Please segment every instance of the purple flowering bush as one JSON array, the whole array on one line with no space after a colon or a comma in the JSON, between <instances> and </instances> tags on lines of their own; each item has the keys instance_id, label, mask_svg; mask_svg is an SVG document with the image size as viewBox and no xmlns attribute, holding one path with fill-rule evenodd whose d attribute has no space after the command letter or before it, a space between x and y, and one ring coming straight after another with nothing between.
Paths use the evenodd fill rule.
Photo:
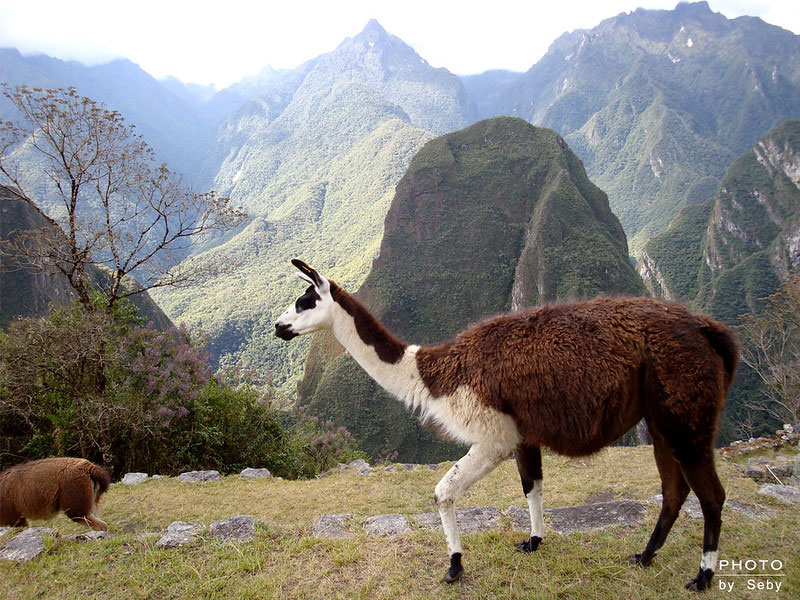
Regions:
<instances>
[{"instance_id":1,"label":"purple flowering bush","mask_svg":"<svg viewBox=\"0 0 800 600\"><path fill-rule=\"evenodd\" d=\"M287 477L313 477L340 457L361 456L349 433L329 425L322 426L300 413L284 415L263 400L271 395L244 385L233 386L213 375L204 337L192 334L184 325L163 332L141 322L131 304L121 303L110 313L104 309L88 313L77 301L72 306L53 310L49 318L16 320L0 338L0 469L25 459L59 455L81 456L108 468L116 478L131 470L169 475L188 470L213 469L235 473L246 467L266 467L277 475Z\"/></svg>"}]
</instances>

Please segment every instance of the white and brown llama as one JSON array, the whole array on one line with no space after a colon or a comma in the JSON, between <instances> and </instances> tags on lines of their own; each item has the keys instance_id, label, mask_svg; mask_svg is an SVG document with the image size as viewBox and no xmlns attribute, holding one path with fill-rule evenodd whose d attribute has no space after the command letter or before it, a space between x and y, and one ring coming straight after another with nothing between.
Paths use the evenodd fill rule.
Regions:
<instances>
[{"instance_id":1,"label":"white and brown llama","mask_svg":"<svg viewBox=\"0 0 800 600\"><path fill-rule=\"evenodd\" d=\"M716 568L724 491L715 470L713 444L718 418L738 363L738 349L730 332L721 324L689 312L682 305L644 298L604 298L571 304L549 306L492 318L469 328L450 341L430 348L407 344L393 337L357 300L296 258L292 262L310 286L276 321L276 335L285 340L327 328L377 383L460 441L471 445L467 454L454 464L434 490L451 561L444 580L454 582L463 574L461 544L453 503L473 484L514 453L531 517L531 537L516 545L523 552L535 551L543 538L541 446L567 456L591 455L615 440L644 417L652 437L656 463L662 482L663 504L656 526L642 553L631 556L632 562L647 567L667 536L691 487L698 497L704 517L704 540L699 572L686 588L705 590Z\"/></svg>"}]
</instances>

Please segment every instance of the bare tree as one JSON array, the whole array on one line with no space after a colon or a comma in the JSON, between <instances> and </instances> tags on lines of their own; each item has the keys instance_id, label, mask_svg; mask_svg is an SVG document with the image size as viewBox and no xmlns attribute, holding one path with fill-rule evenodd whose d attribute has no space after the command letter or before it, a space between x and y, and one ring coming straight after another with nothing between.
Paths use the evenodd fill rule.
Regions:
<instances>
[{"instance_id":1,"label":"bare tree","mask_svg":"<svg viewBox=\"0 0 800 600\"><path fill-rule=\"evenodd\" d=\"M0 122L0 175L14 196L40 210L50 224L42 230L20 232L0 249L22 267L63 272L87 311L92 311L88 266L95 265L105 273L99 283L106 295L109 309L120 299L158 287L189 285L208 274L209 265L185 260L191 246L212 231L228 231L241 223L246 215L228 199L213 192L194 193L163 164L157 164L152 150L119 113L78 94L74 88L46 89L4 86L4 94L15 105L22 117L20 123ZM50 201L46 210L42 210L44 200Z\"/></svg>"},{"instance_id":2,"label":"bare tree","mask_svg":"<svg viewBox=\"0 0 800 600\"><path fill-rule=\"evenodd\" d=\"M737 328L741 341L742 361L754 370L764 383L764 391L771 402L763 409L784 422L788 419L793 423L800 423L800 273L795 273L786 278L777 292L765 299L762 312L743 315Z\"/></svg>"}]
</instances>

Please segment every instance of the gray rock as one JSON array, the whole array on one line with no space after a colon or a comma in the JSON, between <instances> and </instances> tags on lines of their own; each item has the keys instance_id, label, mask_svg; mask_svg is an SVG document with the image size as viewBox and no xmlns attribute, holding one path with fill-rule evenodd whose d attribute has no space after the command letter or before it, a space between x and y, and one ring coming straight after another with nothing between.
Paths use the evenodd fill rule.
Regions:
<instances>
[{"instance_id":1,"label":"gray rock","mask_svg":"<svg viewBox=\"0 0 800 600\"><path fill-rule=\"evenodd\" d=\"M512 521L512 528L515 530L529 532L531 529L529 508L522 508L511 505L505 514L510 517Z\"/></svg>"},{"instance_id":2,"label":"gray rock","mask_svg":"<svg viewBox=\"0 0 800 600\"><path fill-rule=\"evenodd\" d=\"M549 515L552 529L560 533L586 532L604 529L614 526L629 526L638 525L643 522L647 508L645 503L632 500L614 500L614 501L552 509L547 509L544 514Z\"/></svg>"},{"instance_id":3,"label":"gray rock","mask_svg":"<svg viewBox=\"0 0 800 600\"><path fill-rule=\"evenodd\" d=\"M132 485L142 483L148 479L148 474L139 472L130 472L132 473L127 473L122 477L121 483L128 485Z\"/></svg>"},{"instance_id":4,"label":"gray rock","mask_svg":"<svg viewBox=\"0 0 800 600\"><path fill-rule=\"evenodd\" d=\"M378 515L370 517L364 522L364 528L369 534L379 536L388 537L405 534L411 531L407 518L402 514L390 514Z\"/></svg>"},{"instance_id":5,"label":"gray rock","mask_svg":"<svg viewBox=\"0 0 800 600\"><path fill-rule=\"evenodd\" d=\"M701 519L703 516L699 501L696 496L689 494L680 509L688 516L694 519ZM663 496L660 494L647 499L646 502L650 503L661 504L663 501Z\"/></svg>"},{"instance_id":6,"label":"gray rock","mask_svg":"<svg viewBox=\"0 0 800 600\"><path fill-rule=\"evenodd\" d=\"M11 527L4 526L0 527L0 537L4 536L7 533L13 531L13 528Z\"/></svg>"},{"instance_id":7,"label":"gray rock","mask_svg":"<svg viewBox=\"0 0 800 600\"><path fill-rule=\"evenodd\" d=\"M51 535L58 536L58 534L54 529L39 527L32 527L25 529L6 543L0 550L0 559L17 562L26 562L35 558L41 554L44 550L44 544L42 539L42 535Z\"/></svg>"},{"instance_id":8,"label":"gray rock","mask_svg":"<svg viewBox=\"0 0 800 600\"><path fill-rule=\"evenodd\" d=\"M499 522L501 515L500 511L493 507L473 507L455 511L457 524L460 531L466 533L496 529L499 527ZM438 512L433 512L415 515L412 518L423 527L441 529L441 520Z\"/></svg>"},{"instance_id":9,"label":"gray rock","mask_svg":"<svg viewBox=\"0 0 800 600\"><path fill-rule=\"evenodd\" d=\"M220 473L215 470L204 470L202 471L191 471L180 474L178 478L182 481L195 483L202 482L215 481L220 479Z\"/></svg>"},{"instance_id":10,"label":"gray rock","mask_svg":"<svg viewBox=\"0 0 800 600\"><path fill-rule=\"evenodd\" d=\"M757 482L775 483L778 481L785 483L783 480L792 477L796 464L796 458L779 455L774 457L755 457L748 459L745 469L745 475Z\"/></svg>"},{"instance_id":11,"label":"gray rock","mask_svg":"<svg viewBox=\"0 0 800 600\"><path fill-rule=\"evenodd\" d=\"M752 518L760 519L771 518L775 513L769 509L758 507L739 501L727 499L724 505L723 509L729 509L733 511ZM697 519L703 518L702 511L699 501L694 495L690 494L687 498L682 507L683 512L692 518ZM647 502L660 504L663 500L660 494L651 498L648 498Z\"/></svg>"},{"instance_id":12,"label":"gray rock","mask_svg":"<svg viewBox=\"0 0 800 600\"><path fill-rule=\"evenodd\" d=\"M765 519L773 517L776 513L774 511L764 508L755 506L742 502L734 500L726 500L724 508L728 508L738 513L754 519Z\"/></svg>"},{"instance_id":13,"label":"gray rock","mask_svg":"<svg viewBox=\"0 0 800 600\"><path fill-rule=\"evenodd\" d=\"M312 533L313 536L318 538L339 539L346 539L351 538L352 534L344 530L342 526L353 517L351 514L323 514L314 526Z\"/></svg>"},{"instance_id":14,"label":"gray rock","mask_svg":"<svg viewBox=\"0 0 800 600\"><path fill-rule=\"evenodd\" d=\"M800 505L800 488L791 486L766 483L761 486L759 493L761 494L768 495L773 497L784 503Z\"/></svg>"},{"instance_id":15,"label":"gray rock","mask_svg":"<svg viewBox=\"0 0 800 600\"><path fill-rule=\"evenodd\" d=\"M172 548L192 542L195 538L205 527L202 523L190 523L179 521L175 521L169 525L164 535L155 543L157 547Z\"/></svg>"},{"instance_id":16,"label":"gray rock","mask_svg":"<svg viewBox=\"0 0 800 600\"><path fill-rule=\"evenodd\" d=\"M255 530L255 518L250 515L240 515L213 522L209 528L211 533L218 538L228 541L247 541L252 540L256 537Z\"/></svg>"},{"instance_id":17,"label":"gray rock","mask_svg":"<svg viewBox=\"0 0 800 600\"><path fill-rule=\"evenodd\" d=\"M359 475L368 475L372 473L372 469L370 465L363 459L358 459L353 461L348 464L349 467L354 468Z\"/></svg>"},{"instance_id":18,"label":"gray rock","mask_svg":"<svg viewBox=\"0 0 800 600\"><path fill-rule=\"evenodd\" d=\"M240 472L240 476L244 478L250 479L263 478L267 478L272 476L271 472L265 468L246 468Z\"/></svg>"},{"instance_id":19,"label":"gray rock","mask_svg":"<svg viewBox=\"0 0 800 600\"><path fill-rule=\"evenodd\" d=\"M702 509L698 498L694 495L690 494L683 503L681 510L690 517L694 519L702 519L703 517Z\"/></svg>"}]
</instances>

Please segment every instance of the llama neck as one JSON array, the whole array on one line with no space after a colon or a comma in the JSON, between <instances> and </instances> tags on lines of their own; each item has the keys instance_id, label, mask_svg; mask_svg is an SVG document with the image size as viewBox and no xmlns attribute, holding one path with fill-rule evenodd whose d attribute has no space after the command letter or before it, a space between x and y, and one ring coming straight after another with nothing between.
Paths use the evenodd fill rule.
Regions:
<instances>
[{"instance_id":1,"label":"llama neck","mask_svg":"<svg viewBox=\"0 0 800 600\"><path fill-rule=\"evenodd\" d=\"M393 336L361 305L351 297L342 292L335 295L334 314L332 325L332 332L337 339L369 375L387 391L414 406L418 405L424 386L416 365L416 353L418 346L405 344Z\"/></svg>"}]
</instances>

